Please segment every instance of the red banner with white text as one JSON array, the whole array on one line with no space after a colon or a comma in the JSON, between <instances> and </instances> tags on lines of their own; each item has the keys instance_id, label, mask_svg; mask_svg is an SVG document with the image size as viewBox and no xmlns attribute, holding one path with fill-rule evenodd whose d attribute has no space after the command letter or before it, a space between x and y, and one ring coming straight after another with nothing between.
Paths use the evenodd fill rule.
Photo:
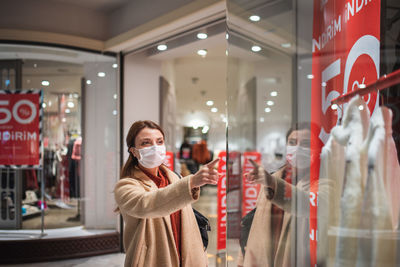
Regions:
<instances>
[{"instance_id":1,"label":"red banner with white text","mask_svg":"<svg viewBox=\"0 0 400 267\"><path fill-rule=\"evenodd\" d=\"M41 146L41 126L40 122L41 118L41 90L25 90L23 91L0 91L0 165L8 167L16 166L17 167L32 167L41 165L40 144Z\"/></svg>"},{"instance_id":2,"label":"red banner with white text","mask_svg":"<svg viewBox=\"0 0 400 267\"><path fill-rule=\"evenodd\" d=\"M227 220L226 193L226 153L227 152L223 151L219 153L218 158L220 159L218 163L218 173L221 175L218 181L217 192L217 202L218 200L217 207L217 250L222 250L226 248L226 224Z\"/></svg>"},{"instance_id":3,"label":"red banner with white text","mask_svg":"<svg viewBox=\"0 0 400 267\"><path fill-rule=\"evenodd\" d=\"M170 170L174 171L174 155L172 151L166 151L166 157L164 163Z\"/></svg>"},{"instance_id":4,"label":"red banner with white text","mask_svg":"<svg viewBox=\"0 0 400 267\"><path fill-rule=\"evenodd\" d=\"M312 55L312 75L308 75L312 82L312 92L311 129L312 133L311 140L311 155L313 162L310 172L310 184L317 184L319 177L319 155L322 147L328 139L331 130L342 116L342 110L331 106L331 100L343 94L361 88L365 85L375 81L379 78L380 50L380 0L314 0ZM317 206L315 201L310 201L310 223L310 241L311 267L317 263L316 253L317 241ZM372 113L378 105L378 95L374 93L363 97ZM313 185L310 190L310 199L317 195L318 187Z\"/></svg>"},{"instance_id":5,"label":"red banner with white text","mask_svg":"<svg viewBox=\"0 0 400 267\"><path fill-rule=\"evenodd\" d=\"M254 167L249 160L250 159L261 165L261 154L255 151L253 152L244 152L243 155L243 176L242 174L243 179L242 208L242 218L249 212L256 207L256 203L259 192L261 187L260 184L251 184L245 179L245 174L253 170Z\"/></svg>"}]
</instances>

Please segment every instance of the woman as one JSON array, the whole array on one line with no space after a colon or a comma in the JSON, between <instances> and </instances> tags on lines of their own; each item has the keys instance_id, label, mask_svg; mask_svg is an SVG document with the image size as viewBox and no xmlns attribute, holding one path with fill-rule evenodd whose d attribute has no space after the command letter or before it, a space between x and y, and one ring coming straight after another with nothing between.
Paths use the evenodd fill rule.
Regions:
<instances>
[{"instance_id":1,"label":"woman","mask_svg":"<svg viewBox=\"0 0 400 267\"><path fill-rule=\"evenodd\" d=\"M130 156L121 171L121 179L115 186L114 192L119 211L122 215L125 223L124 244L126 251L125 266L168 266L175 267L182 266L193 267L197 266L202 267L207 266L207 258L198 227L191 205L195 201L199 199L200 187L206 184L218 184L218 174L214 167L218 159L204 166L195 174L180 178L163 164L165 157L164 133L160 126L151 121L137 121L130 127L126 140Z\"/></svg>"},{"instance_id":2,"label":"woman","mask_svg":"<svg viewBox=\"0 0 400 267\"><path fill-rule=\"evenodd\" d=\"M297 266L310 266L309 235L309 194L310 188L309 171L311 162L310 157L310 125L306 123L296 125L289 130L287 134L287 153L286 157L287 161L286 165L272 175L268 173L260 166L253 162L254 168L247 176L248 181L252 183L259 183L264 185L261 190L257 201L257 205L246 246L244 255L239 256L238 266L293 266L296 261ZM292 249L296 250L295 254Z\"/></svg>"}]
</instances>

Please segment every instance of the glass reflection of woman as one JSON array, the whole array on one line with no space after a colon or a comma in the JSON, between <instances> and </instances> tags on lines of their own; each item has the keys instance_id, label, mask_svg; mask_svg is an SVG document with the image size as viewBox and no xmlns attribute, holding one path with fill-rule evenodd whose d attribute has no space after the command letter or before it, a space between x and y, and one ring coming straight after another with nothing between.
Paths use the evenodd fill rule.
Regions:
<instances>
[{"instance_id":1,"label":"glass reflection of woman","mask_svg":"<svg viewBox=\"0 0 400 267\"><path fill-rule=\"evenodd\" d=\"M180 178L163 164L165 157L164 133L160 126L151 121L137 121L130 127L126 140L130 156L121 171L121 179L116 185L114 190L116 202L125 222L124 243L126 250L125 266L171 266L202 267L207 266L207 257L195 217L191 205L194 201L198 200L200 187L206 184L218 184L218 174L214 167L218 159L204 166L195 174Z\"/></svg>"},{"instance_id":2,"label":"glass reflection of woman","mask_svg":"<svg viewBox=\"0 0 400 267\"><path fill-rule=\"evenodd\" d=\"M299 123L289 130L286 137L287 141L286 154L287 164L271 175L256 163L252 162L255 168L247 174L247 180L251 183L258 183L264 185L261 190L257 201L257 205L244 253L239 255L238 266L291 266L296 262L297 266L310 266L309 253L309 198L310 182L309 178L310 162L310 123ZM292 251L295 245L296 253Z\"/></svg>"}]
</instances>

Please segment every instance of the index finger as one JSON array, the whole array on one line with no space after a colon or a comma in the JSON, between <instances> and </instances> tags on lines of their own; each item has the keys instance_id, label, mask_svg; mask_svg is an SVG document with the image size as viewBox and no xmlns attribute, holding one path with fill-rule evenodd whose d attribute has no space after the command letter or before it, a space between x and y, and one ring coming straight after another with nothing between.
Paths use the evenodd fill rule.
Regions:
<instances>
[{"instance_id":1,"label":"index finger","mask_svg":"<svg viewBox=\"0 0 400 267\"><path fill-rule=\"evenodd\" d=\"M258 168L260 165L253 160L251 159L249 159L250 163L252 164L254 168Z\"/></svg>"},{"instance_id":2,"label":"index finger","mask_svg":"<svg viewBox=\"0 0 400 267\"><path fill-rule=\"evenodd\" d=\"M209 168L214 168L215 164L219 161L219 158L216 159L205 165Z\"/></svg>"}]
</instances>

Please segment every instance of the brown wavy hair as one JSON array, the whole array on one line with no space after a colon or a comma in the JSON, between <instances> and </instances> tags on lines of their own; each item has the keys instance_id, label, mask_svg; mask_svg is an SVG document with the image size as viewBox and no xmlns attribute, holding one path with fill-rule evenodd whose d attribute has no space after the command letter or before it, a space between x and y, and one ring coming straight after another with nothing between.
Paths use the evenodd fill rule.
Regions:
<instances>
[{"instance_id":1,"label":"brown wavy hair","mask_svg":"<svg viewBox=\"0 0 400 267\"><path fill-rule=\"evenodd\" d=\"M164 132L160 126L154 122L149 120L145 120L143 121L137 121L133 123L129 130L126 138L126 142L128 149L129 157L122 168L120 174L120 178L131 177L133 170L137 165L138 167L138 161L129 150L131 147L135 147L135 141L136 137L139 133L139 132L145 128L155 129L159 130L162 134L165 140L165 136Z\"/></svg>"}]
</instances>

